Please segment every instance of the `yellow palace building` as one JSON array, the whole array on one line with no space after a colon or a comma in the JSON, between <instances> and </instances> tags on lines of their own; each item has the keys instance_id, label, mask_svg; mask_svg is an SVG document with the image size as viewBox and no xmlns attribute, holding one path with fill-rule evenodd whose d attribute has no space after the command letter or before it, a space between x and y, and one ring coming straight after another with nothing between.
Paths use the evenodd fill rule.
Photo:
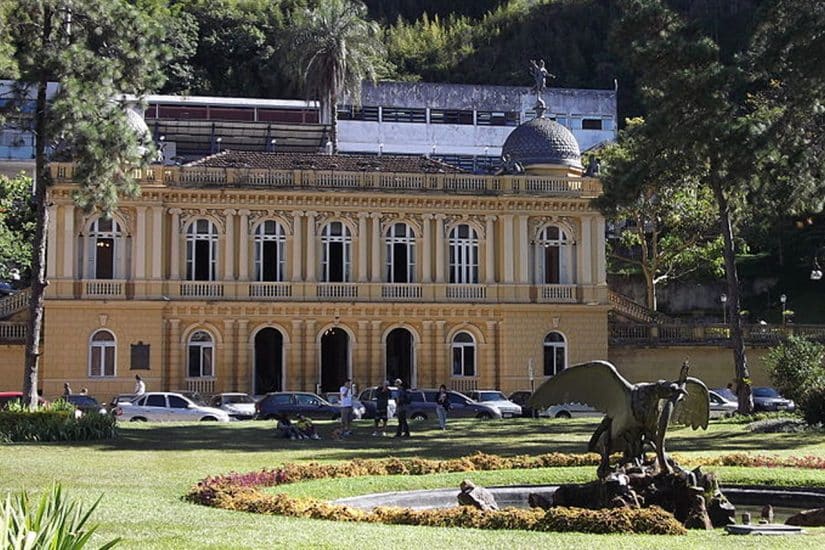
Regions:
<instances>
[{"instance_id":1,"label":"yellow palace building","mask_svg":"<svg viewBox=\"0 0 825 550\"><path fill-rule=\"evenodd\" d=\"M86 214L73 204L73 165L56 163L51 166L48 278L42 384L46 396L59 394L64 382L102 396L131 391L138 373L152 390L241 391L257 394L280 390L335 391L348 376L362 387L398 377L419 388L443 383L460 390L480 388L526 389L574 362L607 358L608 312L603 218L590 202L602 192L598 180L583 176L578 146L569 129L541 116L517 127L503 146L508 171L497 175L471 175L424 157L233 152L226 151L180 167L155 165L139 173L142 191L139 199L123 201L111 219Z\"/></svg>"}]
</instances>

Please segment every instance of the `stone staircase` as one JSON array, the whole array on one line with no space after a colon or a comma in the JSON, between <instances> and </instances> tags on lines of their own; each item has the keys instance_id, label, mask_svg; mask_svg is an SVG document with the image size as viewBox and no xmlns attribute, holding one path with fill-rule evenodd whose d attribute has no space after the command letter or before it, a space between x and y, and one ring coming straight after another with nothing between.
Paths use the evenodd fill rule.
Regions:
<instances>
[{"instance_id":1,"label":"stone staircase","mask_svg":"<svg viewBox=\"0 0 825 550\"><path fill-rule=\"evenodd\" d=\"M628 297L611 290L609 292L609 300L612 306L612 311L614 315L618 315L626 319L636 323L650 324L667 323L677 323L677 321L660 313L652 311L646 307L639 304Z\"/></svg>"},{"instance_id":2,"label":"stone staircase","mask_svg":"<svg viewBox=\"0 0 825 550\"><path fill-rule=\"evenodd\" d=\"M28 326L27 321L4 321L13 315L28 308L31 291L27 288L15 294L10 295L0 299L0 343L7 344L19 344L25 342Z\"/></svg>"}]
</instances>

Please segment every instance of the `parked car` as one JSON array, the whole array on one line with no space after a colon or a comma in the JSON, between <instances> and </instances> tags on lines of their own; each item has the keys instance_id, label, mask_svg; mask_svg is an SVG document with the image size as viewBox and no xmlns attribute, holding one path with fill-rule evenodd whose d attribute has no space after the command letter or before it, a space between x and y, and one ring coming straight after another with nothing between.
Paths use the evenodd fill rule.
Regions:
<instances>
[{"instance_id":1,"label":"parked car","mask_svg":"<svg viewBox=\"0 0 825 550\"><path fill-rule=\"evenodd\" d=\"M519 390L510 394L508 400L520 406L522 411L522 416L530 418L534 417L534 410L527 404L532 392L525 390Z\"/></svg>"},{"instance_id":2,"label":"parked car","mask_svg":"<svg viewBox=\"0 0 825 550\"><path fill-rule=\"evenodd\" d=\"M495 406L474 401L464 394L454 391L448 391L450 406L448 416L458 418L500 419L502 415L500 410ZM407 408L407 415L410 420L421 421L437 417L435 410L439 390L435 389L409 390L410 403Z\"/></svg>"},{"instance_id":3,"label":"parked car","mask_svg":"<svg viewBox=\"0 0 825 550\"><path fill-rule=\"evenodd\" d=\"M754 406L754 411L794 411L796 407L795 403L791 400L783 397L773 387L754 387L752 391Z\"/></svg>"},{"instance_id":4,"label":"parked car","mask_svg":"<svg viewBox=\"0 0 825 550\"><path fill-rule=\"evenodd\" d=\"M467 396L476 401L482 403L495 406L500 410L502 417L506 418L511 417L520 417L522 414L522 407L508 399L501 391L495 390L478 390L469 392L468 391Z\"/></svg>"},{"instance_id":5,"label":"parked car","mask_svg":"<svg viewBox=\"0 0 825 550\"><path fill-rule=\"evenodd\" d=\"M5 392L0 392L0 410L6 409L12 403L17 403L22 402L23 393L19 391L7 391ZM44 400L43 398L39 398L39 405L42 406L48 404L48 401Z\"/></svg>"},{"instance_id":6,"label":"parked car","mask_svg":"<svg viewBox=\"0 0 825 550\"><path fill-rule=\"evenodd\" d=\"M738 410L738 403L734 400L729 399L715 390L709 390L710 418L720 418L732 415Z\"/></svg>"},{"instance_id":7,"label":"parked car","mask_svg":"<svg viewBox=\"0 0 825 550\"><path fill-rule=\"evenodd\" d=\"M541 417L564 419L583 417L603 417L605 414L588 405L576 403L566 403L564 404L553 405L542 410L537 414Z\"/></svg>"},{"instance_id":8,"label":"parked car","mask_svg":"<svg viewBox=\"0 0 825 550\"><path fill-rule=\"evenodd\" d=\"M337 420L340 416L340 407L333 405L318 395L310 392L275 392L269 393L256 403L256 418L265 420L274 419L283 414L294 417L299 413L312 419L330 419Z\"/></svg>"},{"instance_id":9,"label":"parked car","mask_svg":"<svg viewBox=\"0 0 825 550\"><path fill-rule=\"evenodd\" d=\"M255 405L255 400L246 393L231 393L221 393L213 396L210 402L210 406L220 409L228 413L231 417L239 420L250 419L254 418L256 414Z\"/></svg>"},{"instance_id":10,"label":"parked car","mask_svg":"<svg viewBox=\"0 0 825 550\"><path fill-rule=\"evenodd\" d=\"M216 408L203 406L198 404L181 394L172 392L148 392L129 402L121 402L116 406L114 414L119 420L140 421L217 421L228 422L230 418L227 412Z\"/></svg>"},{"instance_id":11,"label":"parked car","mask_svg":"<svg viewBox=\"0 0 825 550\"><path fill-rule=\"evenodd\" d=\"M75 408L83 414L107 414L107 409L102 405L92 396L81 394L75 394L64 397L66 401L75 406Z\"/></svg>"},{"instance_id":12,"label":"parked car","mask_svg":"<svg viewBox=\"0 0 825 550\"><path fill-rule=\"evenodd\" d=\"M352 398L353 417L356 421L366 417L365 416L366 408L362 402L356 398ZM340 407L340 392L327 392L322 396L331 404Z\"/></svg>"},{"instance_id":13,"label":"parked car","mask_svg":"<svg viewBox=\"0 0 825 550\"><path fill-rule=\"evenodd\" d=\"M13 284L6 281L0 281L0 297L10 296L15 294L19 291Z\"/></svg>"},{"instance_id":14,"label":"parked car","mask_svg":"<svg viewBox=\"0 0 825 550\"><path fill-rule=\"evenodd\" d=\"M363 418L371 419L375 418L377 403L376 391L378 388L377 386L364 389L357 398L364 408ZM398 388L394 386L388 386L391 392L391 396L388 402L388 418L392 418L395 416L396 406L396 399L398 392Z\"/></svg>"}]
</instances>

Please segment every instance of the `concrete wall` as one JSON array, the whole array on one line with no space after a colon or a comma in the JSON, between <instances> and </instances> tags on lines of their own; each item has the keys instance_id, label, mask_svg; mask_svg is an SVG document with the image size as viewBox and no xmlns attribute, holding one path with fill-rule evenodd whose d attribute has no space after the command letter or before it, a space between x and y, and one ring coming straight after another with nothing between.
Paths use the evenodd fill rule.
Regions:
<instances>
[{"instance_id":1,"label":"concrete wall","mask_svg":"<svg viewBox=\"0 0 825 550\"><path fill-rule=\"evenodd\" d=\"M0 346L0 391L19 391L22 389L24 368L25 348L23 344L5 344Z\"/></svg>"}]
</instances>

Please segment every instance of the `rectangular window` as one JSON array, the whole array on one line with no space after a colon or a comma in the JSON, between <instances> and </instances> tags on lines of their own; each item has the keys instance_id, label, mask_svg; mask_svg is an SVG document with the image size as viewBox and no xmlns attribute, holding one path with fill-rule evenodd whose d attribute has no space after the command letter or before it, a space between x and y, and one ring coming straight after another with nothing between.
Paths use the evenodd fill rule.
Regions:
<instances>
[{"instance_id":1,"label":"rectangular window","mask_svg":"<svg viewBox=\"0 0 825 550\"><path fill-rule=\"evenodd\" d=\"M263 274L262 281L280 281L278 248L279 243L275 241L263 241Z\"/></svg>"},{"instance_id":2,"label":"rectangular window","mask_svg":"<svg viewBox=\"0 0 825 550\"><path fill-rule=\"evenodd\" d=\"M587 130L602 130L602 119L595 119L583 118L582 121L582 129Z\"/></svg>"},{"instance_id":3,"label":"rectangular window","mask_svg":"<svg viewBox=\"0 0 825 550\"><path fill-rule=\"evenodd\" d=\"M382 108L382 115L381 120L384 122L407 123L426 123L426 109L414 109L387 107Z\"/></svg>"},{"instance_id":4,"label":"rectangular window","mask_svg":"<svg viewBox=\"0 0 825 550\"><path fill-rule=\"evenodd\" d=\"M328 282L344 282L344 247L343 243L329 243L329 268Z\"/></svg>"},{"instance_id":5,"label":"rectangular window","mask_svg":"<svg viewBox=\"0 0 825 550\"><path fill-rule=\"evenodd\" d=\"M462 370L463 372L462 363L462 348L458 347L453 347L453 376L462 376Z\"/></svg>"},{"instance_id":6,"label":"rectangular window","mask_svg":"<svg viewBox=\"0 0 825 550\"><path fill-rule=\"evenodd\" d=\"M518 126L520 117L518 112L485 111L477 111L476 116L476 124L480 126Z\"/></svg>"},{"instance_id":7,"label":"rectangular window","mask_svg":"<svg viewBox=\"0 0 825 550\"><path fill-rule=\"evenodd\" d=\"M95 265L95 275L96 279L114 279L113 269L114 259L114 239L108 238L97 238L95 244L95 250L96 254Z\"/></svg>"},{"instance_id":8,"label":"rectangular window","mask_svg":"<svg viewBox=\"0 0 825 550\"><path fill-rule=\"evenodd\" d=\"M200 346L190 346L189 349L188 372L188 376L191 378L195 378L200 377Z\"/></svg>"},{"instance_id":9,"label":"rectangular window","mask_svg":"<svg viewBox=\"0 0 825 550\"><path fill-rule=\"evenodd\" d=\"M430 109L430 123L435 124L471 125L473 124L473 111L465 110L452 110Z\"/></svg>"},{"instance_id":10,"label":"rectangular window","mask_svg":"<svg viewBox=\"0 0 825 550\"><path fill-rule=\"evenodd\" d=\"M210 256L210 241L206 240L198 240L194 242L195 253L194 256L194 276L193 280L204 281L208 281L212 280Z\"/></svg>"},{"instance_id":11,"label":"rectangular window","mask_svg":"<svg viewBox=\"0 0 825 550\"><path fill-rule=\"evenodd\" d=\"M114 376L115 360L115 348L112 346L108 346L103 348L104 356L104 363L103 376Z\"/></svg>"},{"instance_id":12,"label":"rectangular window","mask_svg":"<svg viewBox=\"0 0 825 550\"><path fill-rule=\"evenodd\" d=\"M544 248L545 263L544 284L560 284L560 248L557 246L549 246Z\"/></svg>"}]
</instances>

